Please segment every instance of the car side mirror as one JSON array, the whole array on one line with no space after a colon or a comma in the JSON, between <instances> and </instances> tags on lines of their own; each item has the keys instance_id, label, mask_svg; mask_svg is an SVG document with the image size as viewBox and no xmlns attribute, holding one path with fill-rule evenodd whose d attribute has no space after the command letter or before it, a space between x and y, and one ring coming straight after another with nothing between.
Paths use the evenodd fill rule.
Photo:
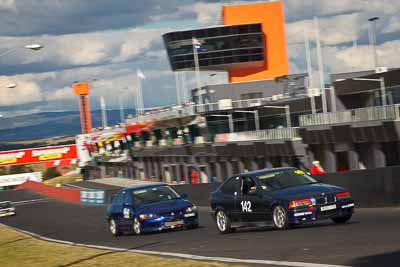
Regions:
<instances>
[{"instance_id":1,"label":"car side mirror","mask_svg":"<svg viewBox=\"0 0 400 267\"><path fill-rule=\"evenodd\" d=\"M189 196L188 195L187 193L183 193L179 195L181 196L181 198L185 199Z\"/></svg>"}]
</instances>

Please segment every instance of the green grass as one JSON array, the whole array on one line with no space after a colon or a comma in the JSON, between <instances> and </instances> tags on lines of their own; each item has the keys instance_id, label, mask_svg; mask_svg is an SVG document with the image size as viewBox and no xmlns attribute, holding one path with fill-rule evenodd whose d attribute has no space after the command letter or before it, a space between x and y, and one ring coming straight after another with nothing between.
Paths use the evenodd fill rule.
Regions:
<instances>
[{"instance_id":1,"label":"green grass","mask_svg":"<svg viewBox=\"0 0 400 267\"><path fill-rule=\"evenodd\" d=\"M50 185L54 185L54 186L59 183L64 184L76 182L77 180L82 179L82 175L80 174L71 174L73 175L68 175L56 177L48 180L46 182Z\"/></svg>"},{"instance_id":2,"label":"green grass","mask_svg":"<svg viewBox=\"0 0 400 267\"><path fill-rule=\"evenodd\" d=\"M94 266L99 267L105 266L119 267L134 266L174 267L195 267L206 266L204 267L218 266L222 267L228 265L217 263L212 263L171 258L165 258L145 255L128 252L118 252L73 246L43 241L8 228L0 225L0 267L65 267L69 266L80 267L89 267Z\"/></svg>"}]
</instances>

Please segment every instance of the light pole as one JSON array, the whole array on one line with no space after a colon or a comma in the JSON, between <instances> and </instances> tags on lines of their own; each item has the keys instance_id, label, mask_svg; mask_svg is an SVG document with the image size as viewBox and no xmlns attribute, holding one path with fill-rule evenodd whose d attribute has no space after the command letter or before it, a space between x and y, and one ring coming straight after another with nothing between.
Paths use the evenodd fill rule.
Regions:
<instances>
[{"instance_id":1,"label":"light pole","mask_svg":"<svg viewBox=\"0 0 400 267\"><path fill-rule=\"evenodd\" d=\"M369 39L371 50L373 56L373 60L374 68L375 70L378 66L378 60L376 48L376 35L375 30L376 28L375 23L378 19L379 21L379 17L373 17L369 19L368 18L369 23L368 27L368 31Z\"/></svg>"},{"instance_id":2,"label":"light pole","mask_svg":"<svg viewBox=\"0 0 400 267\"><path fill-rule=\"evenodd\" d=\"M203 104L201 82L200 71L198 54L198 50L201 46L200 41L197 39L193 37L192 40L193 50L195 67L196 81L199 99L199 104L201 105Z\"/></svg>"},{"instance_id":3,"label":"light pole","mask_svg":"<svg viewBox=\"0 0 400 267\"><path fill-rule=\"evenodd\" d=\"M319 22L318 18L314 16L314 22L316 37L317 54L318 60L319 69L320 83L320 87L322 90L321 99L322 97L322 105L323 113L327 113L327 101L325 87L324 71L324 67L322 55L322 50L320 37Z\"/></svg>"},{"instance_id":4,"label":"light pole","mask_svg":"<svg viewBox=\"0 0 400 267\"><path fill-rule=\"evenodd\" d=\"M35 51L37 51L43 48L44 48L44 46L40 44L29 44L24 46L25 49L29 49ZM21 47L15 47L11 49L1 54L0 53L0 57L5 56L11 53Z\"/></svg>"},{"instance_id":5,"label":"light pole","mask_svg":"<svg viewBox=\"0 0 400 267\"><path fill-rule=\"evenodd\" d=\"M284 105L286 106L263 106L263 108L270 108L281 109L285 109L285 113L286 117L287 128L291 128L292 127L290 115L290 106L288 105Z\"/></svg>"},{"instance_id":6,"label":"light pole","mask_svg":"<svg viewBox=\"0 0 400 267\"><path fill-rule=\"evenodd\" d=\"M229 132L232 133L234 132L234 129L233 118L232 114L222 115L220 114L216 115L218 114L213 115L215 114L209 116L216 117L226 117L228 118L229 128Z\"/></svg>"},{"instance_id":7,"label":"light pole","mask_svg":"<svg viewBox=\"0 0 400 267\"><path fill-rule=\"evenodd\" d=\"M233 111L236 113L249 113L254 114L255 126L256 131L259 131L260 129L259 115L258 110L254 110L256 111Z\"/></svg>"},{"instance_id":8,"label":"light pole","mask_svg":"<svg viewBox=\"0 0 400 267\"><path fill-rule=\"evenodd\" d=\"M123 123L125 122L125 118L124 109L123 100L121 94L119 94L118 98L120 110L120 122ZM128 89L128 87L125 87L121 89L121 92L123 92L123 91Z\"/></svg>"}]
</instances>

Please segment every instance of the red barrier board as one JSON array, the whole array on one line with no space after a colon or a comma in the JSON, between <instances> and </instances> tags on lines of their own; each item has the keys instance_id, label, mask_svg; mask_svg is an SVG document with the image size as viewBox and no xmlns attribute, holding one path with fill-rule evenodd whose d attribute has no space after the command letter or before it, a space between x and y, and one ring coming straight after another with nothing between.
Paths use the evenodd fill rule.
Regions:
<instances>
[{"instance_id":1,"label":"red barrier board","mask_svg":"<svg viewBox=\"0 0 400 267\"><path fill-rule=\"evenodd\" d=\"M44 147L40 148L28 149L17 150L5 151L0 152L0 166L14 165L44 162L58 160L73 159L77 158L77 149L75 143L74 145L56 146Z\"/></svg>"},{"instance_id":2,"label":"red barrier board","mask_svg":"<svg viewBox=\"0 0 400 267\"><path fill-rule=\"evenodd\" d=\"M17 187L19 189L30 189L35 191L36 192L62 200L72 202L80 202L80 191L79 189L75 189L59 188L32 181L29 181L22 184Z\"/></svg>"}]
</instances>

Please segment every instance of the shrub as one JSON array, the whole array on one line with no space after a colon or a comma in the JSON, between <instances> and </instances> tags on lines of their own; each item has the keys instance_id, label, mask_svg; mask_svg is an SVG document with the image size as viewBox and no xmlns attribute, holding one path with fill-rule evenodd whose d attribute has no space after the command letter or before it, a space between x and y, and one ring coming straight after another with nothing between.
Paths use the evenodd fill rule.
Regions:
<instances>
[{"instance_id":1,"label":"shrub","mask_svg":"<svg viewBox=\"0 0 400 267\"><path fill-rule=\"evenodd\" d=\"M55 177L61 176L60 172L54 167L50 167L52 168L47 168L43 173L43 180L47 180Z\"/></svg>"}]
</instances>

